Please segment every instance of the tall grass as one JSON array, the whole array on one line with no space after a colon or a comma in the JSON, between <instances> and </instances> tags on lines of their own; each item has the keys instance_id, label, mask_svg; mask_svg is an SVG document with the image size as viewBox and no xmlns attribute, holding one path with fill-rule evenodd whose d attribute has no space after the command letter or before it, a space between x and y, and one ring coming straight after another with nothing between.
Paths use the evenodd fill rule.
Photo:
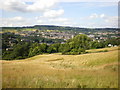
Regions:
<instances>
[{"instance_id":1,"label":"tall grass","mask_svg":"<svg viewBox=\"0 0 120 90\"><path fill-rule=\"evenodd\" d=\"M2 61L3 70L2 74L3 82L2 81L3 88L117 88L118 86L118 60L118 50L108 50L108 52L95 53L91 53L80 55L68 55L52 54L40 55L27 59L19 61L18 60L12 61Z\"/></svg>"}]
</instances>

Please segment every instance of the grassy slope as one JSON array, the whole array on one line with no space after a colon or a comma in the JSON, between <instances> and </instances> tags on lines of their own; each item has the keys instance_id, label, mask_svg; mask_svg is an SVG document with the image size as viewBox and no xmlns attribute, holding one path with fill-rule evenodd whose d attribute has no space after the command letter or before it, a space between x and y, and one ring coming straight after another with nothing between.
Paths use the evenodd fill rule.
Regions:
<instances>
[{"instance_id":1,"label":"grassy slope","mask_svg":"<svg viewBox=\"0 0 120 90\"><path fill-rule=\"evenodd\" d=\"M80 55L68 55L52 54L40 55L27 59L23 60L7 61L3 61L1 62L3 66L3 86L4 88L8 88L12 87L13 88L17 87L28 88L73 88L81 88L79 87L86 88L114 88L118 87L118 69L117 71L118 65L118 52L117 47L113 48L108 48L107 47L108 52L93 53L91 53ZM95 50L96 52L95 48L94 50L89 51L91 52ZM102 49L96 50L98 51L102 51L100 50ZM106 50L106 48L104 49L101 50Z\"/></svg>"}]
</instances>

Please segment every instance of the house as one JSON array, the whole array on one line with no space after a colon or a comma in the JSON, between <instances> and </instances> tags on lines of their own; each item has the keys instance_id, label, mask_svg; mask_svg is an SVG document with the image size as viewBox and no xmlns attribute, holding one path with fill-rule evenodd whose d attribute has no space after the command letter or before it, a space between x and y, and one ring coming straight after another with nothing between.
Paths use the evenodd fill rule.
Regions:
<instances>
[{"instance_id":1,"label":"house","mask_svg":"<svg viewBox=\"0 0 120 90\"><path fill-rule=\"evenodd\" d=\"M108 44L108 47L113 47L113 45L112 44Z\"/></svg>"}]
</instances>

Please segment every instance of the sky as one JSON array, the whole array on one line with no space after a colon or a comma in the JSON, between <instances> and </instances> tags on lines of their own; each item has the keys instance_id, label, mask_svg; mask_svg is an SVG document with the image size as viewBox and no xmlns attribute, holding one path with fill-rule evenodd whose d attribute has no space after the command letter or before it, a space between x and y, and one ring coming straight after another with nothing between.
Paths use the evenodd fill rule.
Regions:
<instances>
[{"instance_id":1,"label":"sky","mask_svg":"<svg viewBox=\"0 0 120 90\"><path fill-rule=\"evenodd\" d=\"M95 28L117 28L118 26L118 0L100 0L102 1L94 0L1 0L0 3L0 26L6 27L4 26L14 27L18 26L20 27L24 26L43 25L50 25L69 26L76 27Z\"/></svg>"}]
</instances>

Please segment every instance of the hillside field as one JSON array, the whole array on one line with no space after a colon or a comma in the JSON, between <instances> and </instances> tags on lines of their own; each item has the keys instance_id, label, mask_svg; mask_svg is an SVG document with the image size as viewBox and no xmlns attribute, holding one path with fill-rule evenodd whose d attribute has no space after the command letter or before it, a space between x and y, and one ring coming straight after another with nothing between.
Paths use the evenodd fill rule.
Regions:
<instances>
[{"instance_id":1,"label":"hillside field","mask_svg":"<svg viewBox=\"0 0 120 90\"><path fill-rule=\"evenodd\" d=\"M87 54L75 55L61 55L60 53L50 54L46 54L34 56L34 57L22 60L15 60L11 61L1 60L0 62L2 65L2 87L5 88L118 88L118 64L119 66L118 59L118 47L111 47L113 48L95 49L86 51L88 52Z\"/></svg>"}]
</instances>

